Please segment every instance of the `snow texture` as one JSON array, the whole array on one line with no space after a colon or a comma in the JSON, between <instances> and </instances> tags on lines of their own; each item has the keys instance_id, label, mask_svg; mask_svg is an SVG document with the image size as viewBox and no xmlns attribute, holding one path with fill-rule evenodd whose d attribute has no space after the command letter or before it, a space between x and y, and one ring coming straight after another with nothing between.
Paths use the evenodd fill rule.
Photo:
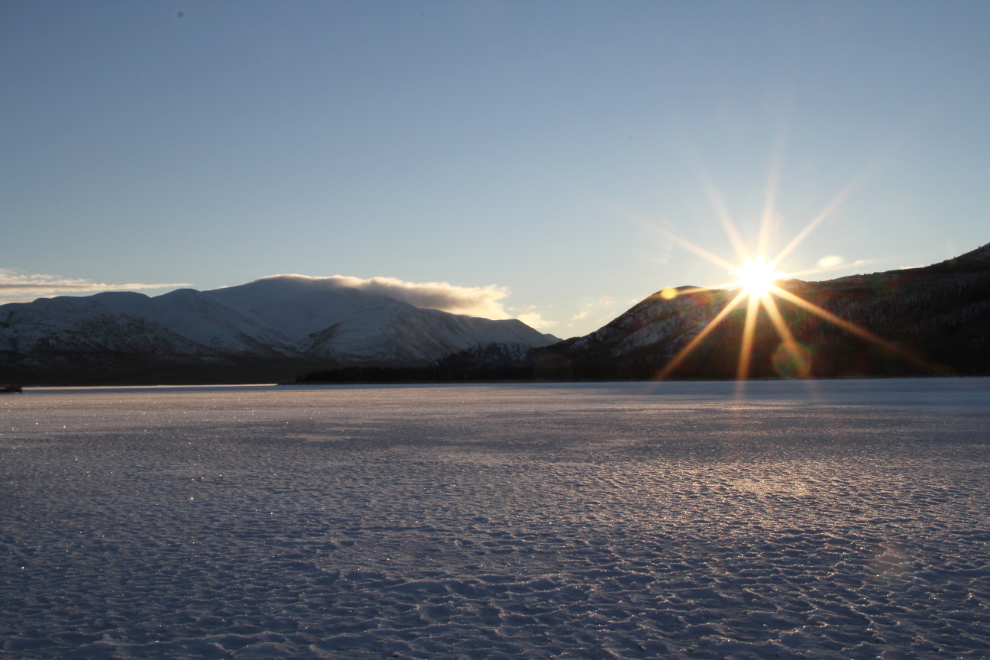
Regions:
<instances>
[{"instance_id":1,"label":"snow texture","mask_svg":"<svg viewBox=\"0 0 990 660\"><path fill-rule=\"evenodd\" d=\"M798 658L896 658L987 657L990 652L990 491L990 379L750 382L741 396L732 383L359 387L142 388L38 390L0 397L0 656L7 658L505 658Z\"/></svg>"}]
</instances>

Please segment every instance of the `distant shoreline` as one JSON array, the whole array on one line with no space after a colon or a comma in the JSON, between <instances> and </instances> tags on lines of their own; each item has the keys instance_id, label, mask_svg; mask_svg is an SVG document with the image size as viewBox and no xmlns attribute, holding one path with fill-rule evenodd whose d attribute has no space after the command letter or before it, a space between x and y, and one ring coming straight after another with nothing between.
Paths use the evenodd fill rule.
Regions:
<instances>
[{"instance_id":1,"label":"distant shoreline","mask_svg":"<svg viewBox=\"0 0 990 660\"><path fill-rule=\"evenodd\" d=\"M529 386L560 386L575 385L580 386L613 385L707 384L763 384L793 382L820 383L844 381L849 382L874 381L932 381L941 380L952 381L990 379L990 375L932 375L928 376L849 376L795 379L779 378L756 378L740 381L729 379L675 378L652 381L635 380L585 381L507 381L407 382L314 382L300 383L292 381L278 382L233 384L229 383L205 384L117 385L113 384L91 385L43 385L24 387L21 394L100 391L134 392L143 391L172 392L218 391L257 391L299 388L303 389L325 387L378 386L399 388L409 386Z\"/></svg>"},{"instance_id":2,"label":"distant shoreline","mask_svg":"<svg viewBox=\"0 0 990 660\"><path fill-rule=\"evenodd\" d=\"M376 379L372 377L350 378L343 376L336 378L323 379L316 377L278 383L279 386L342 385L438 384L566 384L571 383L580 384L686 382L757 382L806 381L810 382L844 380L940 379L981 378L990 377L990 374L924 374L902 375L874 375L866 374L795 378L781 377L763 377L749 378L741 381L731 378L681 377L672 377L660 379L625 379L621 378L599 379L505 378L457 378L417 379L413 377L405 378L382 378Z\"/></svg>"}]
</instances>

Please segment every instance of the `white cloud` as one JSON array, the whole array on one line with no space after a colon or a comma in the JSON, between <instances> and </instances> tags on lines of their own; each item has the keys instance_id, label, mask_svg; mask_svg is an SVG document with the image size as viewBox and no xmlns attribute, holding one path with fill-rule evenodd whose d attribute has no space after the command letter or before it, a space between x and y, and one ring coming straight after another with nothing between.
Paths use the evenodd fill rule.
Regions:
<instances>
[{"instance_id":1,"label":"white cloud","mask_svg":"<svg viewBox=\"0 0 990 660\"><path fill-rule=\"evenodd\" d=\"M508 288L495 285L480 287L463 287L444 282L413 283L390 277L375 277L368 279L336 275L332 277L318 279L329 280L339 285L386 295L420 308L436 309L447 312L497 320L512 318L501 301L511 293ZM514 317L537 330L555 326L558 322L545 319L532 306L522 309L523 313Z\"/></svg>"},{"instance_id":2,"label":"white cloud","mask_svg":"<svg viewBox=\"0 0 990 660\"><path fill-rule=\"evenodd\" d=\"M837 255L829 255L818 260L817 267L823 269L834 269L839 267L848 268L857 267L873 263L873 260L857 260L851 263L846 263L842 257Z\"/></svg>"},{"instance_id":3,"label":"white cloud","mask_svg":"<svg viewBox=\"0 0 990 660\"><path fill-rule=\"evenodd\" d=\"M291 276L327 282L335 286L348 287L385 295L420 308L435 309L452 313L499 320L512 318L501 301L509 295L508 288L495 285L480 287L463 287L444 282L413 283L390 277L375 277L367 279L339 275L317 278L298 275ZM18 273L8 269L0 269L0 304L11 302L28 302L37 298L68 293L98 292L103 291L178 288L189 284L150 284L138 283L116 284L95 283L82 279L73 279L50 275ZM532 307L528 307L516 318L535 328L551 328L556 322L544 320Z\"/></svg>"},{"instance_id":4,"label":"white cloud","mask_svg":"<svg viewBox=\"0 0 990 660\"><path fill-rule=\"evenodd\" d=\"M53 275L20 273L13 270L0 268L0 304L12 302L28 302L38 298L68 293L131 290L176 288L190 285L187 283L132 283L118 284L96 283L83 279L65 278Z\"/></svg>"},{"instance_id":5,"label":"white cloud","mask_svg":"<svg viewBox=\"0 0 990 660\"><path fill-rule=\"evenodd\" d=\"M547 329L557 325L557 321L550 321L543 319L539 313L534 312L530 312L519 315L516 318L529 326L538 330Z\"/></svg>"},{"instance_id":6,"label":"white cloud","mask_svg":"<svg viewBox=\"0 0 990 660\"><path fill-rule=\"evenodd\" d=\"M617 317L627 309L626 305L635 305L647 297L645 294L642 298L629 298L627 303L611 295L605 294L596 299L585 299L581 305L581 309L572 316L567 324L569 328L577 326L581 332L591 332Z\"/></svg>"},{"instance_id":7,"label":"white cloud","mask_svg":"<svg viewBox=\"0 0 990 660\"><path fill-rule=\"evenodd\" d=\"M390 277L375 277L367 279L347 276L336 275L329 277L308 279L325 281L337 286L353 288L385 295L420 308L435 309L457 314L493 319L506 319L511 318L500 301L510 294L507 288L494 285L482 287L462 287L443 282L413 283Z\"/></svg>"},{"instance_id":8,"label":"white cloud","mask_svg":"<svg viewBox=\"0 0 990 660\"><path fill-rule=\"evenodd\" d=\"M840 255L829 255L818 260L816 265L820 268L831 268L842 264L844 260Z\"/></svg>"}]
</instances>

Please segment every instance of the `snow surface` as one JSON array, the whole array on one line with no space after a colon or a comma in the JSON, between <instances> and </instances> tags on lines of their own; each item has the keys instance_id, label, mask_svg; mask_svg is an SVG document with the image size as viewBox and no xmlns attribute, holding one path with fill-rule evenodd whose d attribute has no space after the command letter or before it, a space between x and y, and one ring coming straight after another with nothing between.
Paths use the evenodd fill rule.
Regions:
<instances>
[{"instance_id":1,"label":"snow surface","mask_svg":"<svg viewBox=\"0 0 990 660\"><path fill-rule=\"evenodd\" d=\"M0 396L0 657L376 658L617 657L736 658L983 657L990 655L990 379L752 382L740 398L731 383L274 388L270 387L66 389Z\"/></svg>"}]
</instances>

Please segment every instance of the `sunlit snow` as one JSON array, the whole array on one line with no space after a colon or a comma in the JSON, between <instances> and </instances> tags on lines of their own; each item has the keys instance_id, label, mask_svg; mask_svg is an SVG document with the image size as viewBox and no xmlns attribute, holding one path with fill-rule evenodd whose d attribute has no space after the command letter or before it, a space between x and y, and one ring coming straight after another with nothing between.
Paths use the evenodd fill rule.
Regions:
<instances>
[{"instance_id":1,"label":"sunlit snow","mask_svg":"<svg viewBox=\"0 0 990 660\"><path fill-rule=\"evenodd\" d=\"M0 398L0 651L2 657L464 658L985 657L990 651L990 379L751 382L740 396L734 383L360 387L167 388L33 390Z\"/></svg>"}]
</instances>

